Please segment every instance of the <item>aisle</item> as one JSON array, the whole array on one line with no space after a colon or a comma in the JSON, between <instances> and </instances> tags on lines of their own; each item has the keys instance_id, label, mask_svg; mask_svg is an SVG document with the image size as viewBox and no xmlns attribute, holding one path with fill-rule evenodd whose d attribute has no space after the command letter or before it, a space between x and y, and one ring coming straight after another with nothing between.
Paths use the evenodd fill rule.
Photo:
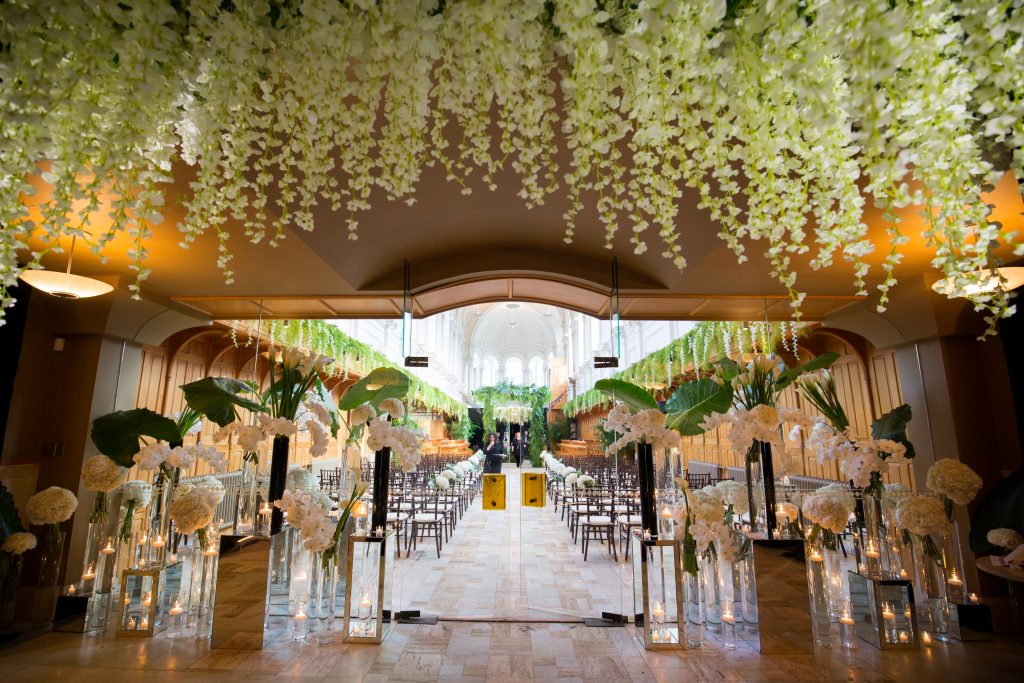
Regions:
<instances>
[{"instance_id":1,"label":"aisle","mask_svg":"<svg viewBox=\"0 0 1024 683\"><path fill-rule=\"evenodd\" d=\"M482 510L480 495L458 524L451 540L443 546L439 559L432 542L421 543L410 559L403 557L396 564L396 608L449 618L486 618L504 620L577 620L606 611L618 613L629 612L632 599L628 565L614 562L604 546L592 545L588 561L584 563L579 544L574 545L565 523L554 512L550 501L545 509L520 506L521 472L538 471L504 464L508 488L508 502L506 511Z\"/></svg>"}]
</instances>

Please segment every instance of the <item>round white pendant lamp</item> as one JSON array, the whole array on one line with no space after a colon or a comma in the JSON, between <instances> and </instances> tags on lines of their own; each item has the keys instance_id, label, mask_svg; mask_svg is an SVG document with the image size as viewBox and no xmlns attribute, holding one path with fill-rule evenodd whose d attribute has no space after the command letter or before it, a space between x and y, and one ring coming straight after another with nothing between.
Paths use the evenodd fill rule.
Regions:
<instances>
[{"instance_id":1,"label":"round white pendant lamp","mask_svg":"<svg viewBox=\"0 0 1024 683\"><path fill-rule=\"evenodd\" d=\"M20 279L31 286L55 297L68 300L73 300L98 296L111 292L114 288L107 283L94 279L71 274L71 267L73 259L76 238L73 238L68 260L67 268L65 272L45 270L26 270L20 274Z\"/></svg>"}]
</instances>

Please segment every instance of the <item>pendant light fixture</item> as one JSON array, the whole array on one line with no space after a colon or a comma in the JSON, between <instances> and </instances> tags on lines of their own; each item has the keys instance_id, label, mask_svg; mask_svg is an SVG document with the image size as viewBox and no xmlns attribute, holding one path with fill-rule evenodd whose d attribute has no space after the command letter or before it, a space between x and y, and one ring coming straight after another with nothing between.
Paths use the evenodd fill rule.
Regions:
<instances>
[{"instance_id":1,"label":"pendant light fixture","mask_svg":"<svg viewBox=\"0 0 1024 683\"><path fill-rule=\"evenodd\" d=\"M65 272L36 269L26 270L20 274L20 279L35 288L61 299L74 300L102 295L112 291L113 287L107 283L94 279L71 274L71 269L76 241L77 237L73 237L68 260L67 268Z\"/></svg>"},{"instance_id":2,"label":"pendant light fixture","mask_svg":"<svg viewBox=\"0 0 1024 683\"><path fill-rule=\"evenodd\" d=\"M999 290L1010 291L1024 284L1024 267L1000 267L987 271L977 271L971 274L978 278L978 283L965 285L961 288L957 288L953 278L944 278L937 281L932 285L933 290L945 296L970 298L979 294L994 292Z\"/></svg>"}]
</instances>

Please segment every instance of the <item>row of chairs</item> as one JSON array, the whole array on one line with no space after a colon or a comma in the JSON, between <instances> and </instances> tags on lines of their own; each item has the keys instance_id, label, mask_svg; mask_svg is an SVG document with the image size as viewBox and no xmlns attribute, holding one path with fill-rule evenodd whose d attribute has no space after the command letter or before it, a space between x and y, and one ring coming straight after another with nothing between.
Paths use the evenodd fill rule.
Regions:
<instances>
[{"instance_id":1,"label":"row of chairs","mask_svg":"<svg viewBox=\"0 0 1024 683\"><path fill-rule=\"evenodd\" d=\"M467 474L462 480L454 481L447 491L437 491L419 477L410 478L389 486L388 525L395 529L396 537L404 538L407 557L420 541L433 539L438 558L440 556L443 544L449 541L454 532L458 522L469 508L481 488L482 478L477 472Z\"/></svg>"}]
</instances>

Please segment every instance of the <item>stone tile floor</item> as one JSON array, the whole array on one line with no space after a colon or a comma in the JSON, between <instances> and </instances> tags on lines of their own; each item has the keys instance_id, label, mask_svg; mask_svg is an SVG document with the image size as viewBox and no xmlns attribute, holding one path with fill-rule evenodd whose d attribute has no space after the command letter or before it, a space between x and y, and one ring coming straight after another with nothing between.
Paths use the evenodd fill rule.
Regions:
<instances>
[{"instance_id":1,"label":"stone tile floor","mask_svg":"<svg viewBox=\"0 0 1024 683\"><path fill-rule=\"evenodd\" d=\"M0 683L87 681L106 683L202 683L207 681L313 679L371 683L387 681L724 681L795 683L805 681L1018 681L1024 647L1008 637L991 643L937 644L921 652L882 652L863 642L856 650L820 650L814 655L762 656L745 645L727 652L709 635L705 649L674 652L644 652L629 628L588 628L576 620L608 610L627 613L632 599L628 564L614 562L599 545L586 563L552 509L519 509L518 483L510 477L509 511L480 511L479 504L462 519L439 560L429 543L396 564L398 607L442 616L438 625L397 625L381 646L334 643L329 645L299 644L285 640L262 652L210 649L209 643L163 637L148 639L85 638L79 635L54 633L0 649ZM520 623L469 620L489 618L559 620L563 623Z\"/></svg>"}]
</instances>

